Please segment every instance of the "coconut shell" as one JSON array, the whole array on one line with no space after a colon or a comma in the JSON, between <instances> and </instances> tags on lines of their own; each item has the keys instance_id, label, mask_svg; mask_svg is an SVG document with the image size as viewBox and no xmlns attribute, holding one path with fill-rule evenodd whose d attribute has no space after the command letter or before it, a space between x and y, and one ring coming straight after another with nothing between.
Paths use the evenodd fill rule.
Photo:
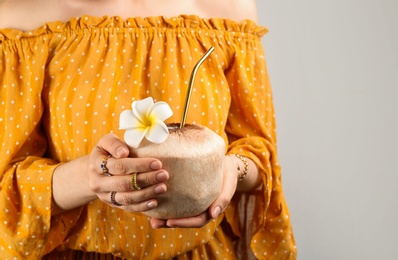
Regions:
<instances>
[{"instance_id":1,"label":"coconut shell","mask_svg":"<svg viewBox=\"0 0 398 260\"><path fill-rule=\"evenodd\" d=\"M170 133L165 142L158 144L152 143L144 139L139 148L130 148L132 157L151 158L156 158L161 161L165 170L169 172L170 178L166 183L167 187L167 192L156 197L159 205L155 208L142 213L148 216L163 219L188 217L195 216L205 211L214 201L219 195L221 191L223 178L223 164L225 152L225 142L220 136L204 126L192 124L186 124L183 128L179 129L179 124L170 124L169 129Z\"/></svg>"}]
</instances>

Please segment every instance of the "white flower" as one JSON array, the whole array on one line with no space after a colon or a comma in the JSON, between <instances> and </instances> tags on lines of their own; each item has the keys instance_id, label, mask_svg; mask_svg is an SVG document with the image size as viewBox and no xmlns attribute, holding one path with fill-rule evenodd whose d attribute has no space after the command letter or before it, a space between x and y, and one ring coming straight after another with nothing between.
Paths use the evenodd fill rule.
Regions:
<instances>
[{"instance_id":1,"label":"white flower","mask_svg":"<svg viewBox=\"0 0 398 260\"><path fill-rule=\"evenodd\" d=\"M119 129L126 129L124 136L125 141L130 147L138 148L144 137L149 141L155 143L161 143L165 141L169 133L168 129L164 121L174 113L166 102L160 101L155 103L151 97L149 97L142 100L132 102L132 110L124 110L120 115Z\"/></svg>"}]
</instances>

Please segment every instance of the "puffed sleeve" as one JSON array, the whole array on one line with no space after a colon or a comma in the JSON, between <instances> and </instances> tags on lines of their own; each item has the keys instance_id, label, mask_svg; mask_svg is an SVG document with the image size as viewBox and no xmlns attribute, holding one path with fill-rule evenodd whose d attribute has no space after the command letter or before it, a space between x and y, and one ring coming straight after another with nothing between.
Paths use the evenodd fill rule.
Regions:
<instances>
[{"instance_id":1,"label":"puffed sleeve","mask_svg":"<svg viewBox=\"0 0 398 260\"><path fill-rule=\"evenodd\" d=\"M0 34L0 141L1 145L0 154L0 244L0 259L7 259L15 258L22 259L37 259L46 252L59 245L75 222L78 214L77 210L64 214L52 218L52 176L54 169L58 166L57 162L45 157L47 146L46 136L43 127L43 116L45 112L45 107L42 100L44 86L45 66L48 53L45 36L20 39L20 34L10 31L11 39L7 39L4 34Z\"/></svg>"},{"instance_id":2,"label":"puffed sleeve","mask_svg":"<svg viewBox=\"0 0 398 260\"><path fill-rule=\"evenodd\" d=\"M281 170L278 160L276 142L276 130L274 109L270 82L266 66L265 57L260 37L264 32L258 34L235 35L234 42L235 52L232 56L230 66L226 72L226 76L230 87L231 97L231 105L226 128L229 140L229 148L228 153L240 154L253 160L257 165L263 180L262 189L249 194L236 194L231 205L226 212L227 219L235 233L242 237L241 253L249 245L256 257L260 259L295 259L296 251L288 209L283 194L281 182Z\"/></svg>"}]
</instances>

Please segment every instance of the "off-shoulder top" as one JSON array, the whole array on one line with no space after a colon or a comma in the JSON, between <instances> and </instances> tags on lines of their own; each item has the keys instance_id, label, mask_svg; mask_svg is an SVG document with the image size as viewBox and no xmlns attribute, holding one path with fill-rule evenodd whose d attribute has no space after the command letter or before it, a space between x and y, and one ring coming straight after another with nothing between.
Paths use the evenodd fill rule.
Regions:
<instances>
[{"instance_id":1,"label":"off-shoulder top","mask_svg":"<svg viewBox=\"0 0 398 260\"><path fill-rule=\"evenodd\" d=\"M0 224L0 259L38 259L46 255L50 259L60 259L73 253L94 252L101 255L135 259L226 259L245 258L253 254L260 259L295 259L296 251L288 210L283 194L277 154L274 112L271 89L261 38L267 30L248 20L240 22L223 19L203 19L196 16L183 15L175 18L156 17L123 19L119 17L97 17L85 16L64 22L50 22L35 30L24 32L12 29L0 29L0 182ZM185 228L152 229L147 216L139 213L128 213L96 200L86 205L56 216L51 216L52 173L58 165L88 154L102 136L110 132L123 136L118 127L119 113L130 107L132 101L150 96L157 100L167 101L174 112L169 122L178 122L181 117L188 82L193 66L212 45L216 49L198 71L192 95L187 122L205 125L223 137L228 146L228 153L236 153L250 158L258 165L263 181L262 189L249 194L236 193L230 205L222 215L202 228Z\"/></svg>"}]
</instances>

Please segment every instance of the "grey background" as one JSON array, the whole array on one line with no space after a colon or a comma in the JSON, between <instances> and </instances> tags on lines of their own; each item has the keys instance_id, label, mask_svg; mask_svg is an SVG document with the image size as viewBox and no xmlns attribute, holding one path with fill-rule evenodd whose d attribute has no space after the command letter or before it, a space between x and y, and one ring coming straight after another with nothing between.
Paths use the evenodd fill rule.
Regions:
<instances>
[{"instance_id":1,"label":"grey background","mask_svg":"<svg viewBox=\"0 0 398 260\"><path fill-rule=\"evenodd\" d=\"M298 259L398 259L398 55L398 0L305 0L301 1L257 0L259 11L259 23L268 27L269 31L263 41L267 56L268 67L273 87L278 129L278 144L285 194L290 209L298 250Z\"/></svg>"}]
</instances>

